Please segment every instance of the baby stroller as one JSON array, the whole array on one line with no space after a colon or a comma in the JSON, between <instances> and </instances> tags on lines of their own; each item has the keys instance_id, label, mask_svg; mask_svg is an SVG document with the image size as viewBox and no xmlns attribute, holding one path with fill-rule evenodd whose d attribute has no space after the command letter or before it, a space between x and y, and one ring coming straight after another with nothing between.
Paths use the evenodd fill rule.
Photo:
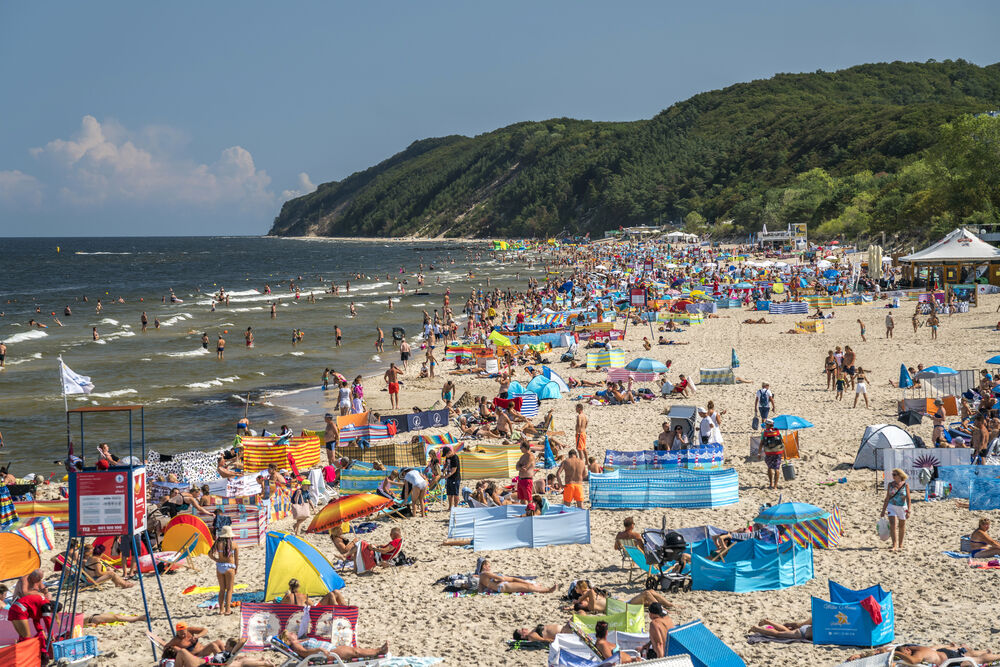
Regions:
<instances>
[{"instance_id":1,"label":"baby stroller","mask_svg":"<svg viewBox=\"0 0 1000 667\"><path fill-rule=\"evenodd\" d=\"M664 592L672 592L690 591L692 586L691 574L682 574L679 570L680 559L687 549L687 541L680 533L666 530L666 518L663 517L660 529L647 529L642 533L645 546L646 560L649 567L648 574L645 584L646 589L658 589ZM669 571L677 568L677 572Z\"/></svg>"}]
</instances>

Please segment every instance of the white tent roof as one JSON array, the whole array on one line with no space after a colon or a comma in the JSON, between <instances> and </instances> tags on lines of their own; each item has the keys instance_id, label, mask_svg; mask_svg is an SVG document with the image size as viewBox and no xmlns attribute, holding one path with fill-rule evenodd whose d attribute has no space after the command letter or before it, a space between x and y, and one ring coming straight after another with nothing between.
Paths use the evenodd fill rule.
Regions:
<instances>
[{"instance_id":1,"label":"white tent roof","mask_svg":"<svg viewBox=\"0 0 1000 667\"><path fill-rule=\"evenodd\" d=\"M900 261L912 263L969 262L996 260L1000 260L1000 250L994 246L981 240L976 236L964 228L958 228L937 242L926 248L900 258Z\"/></svg>"},{"instance_id":2,"label":"white tent roof","mask_svg":"<svg viewBox=\"0 0 1000 667\"><path fill-rule=\"evenodd\" d=\"M907 432L898 426L885 424L867 426L853 464L853 469L867 468L876 470L880 468L881 458L876 454L876 450L883 449L909 449L914 448L913 438Z\"/></svg>"}]
</instances>

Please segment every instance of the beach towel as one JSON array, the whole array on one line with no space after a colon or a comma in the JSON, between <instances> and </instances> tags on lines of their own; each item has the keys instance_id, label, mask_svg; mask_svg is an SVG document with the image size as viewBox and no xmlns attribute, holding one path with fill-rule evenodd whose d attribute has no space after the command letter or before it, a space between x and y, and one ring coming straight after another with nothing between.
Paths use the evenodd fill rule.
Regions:
<instances>
[{"instance_id":1,"label":"beach towel","mask_svg":"<svg viewBox=\"0 0 1000 667\"><path fill-rule=\"evenodd\" d=\"M811 644L812 640L800 638L779 638L756 634L752 634L747 637L747 644L772 643L790 644L795 643L807 643Z\"/></svg>"},{"instance_id":2,"label":"beach towel","mask_svg":"<svg viewBox=\"0 0 1000 667\"><path fill-rule=\"evenodd\" d=\"M192 585L182 591L182 594L186 595L212 593L218 593L220 589L219 585L211 586L196 586ZM249 587L247 584L236 584L233 589L236 590L245 589Z\"/></svg>"},{"instance_id":3,"label":"beach towel","mask_svg":"<svg viewBox=\"0 0 1000 667\"><path fill-rule=\"evenodd\" d=\"M265 595L263 591L252 591L248 592L233 593L232 598L235 607L243 603L263 603ZM218 600L216 595L199 603L197 606L200 608L218 609Z\"/></svg>"},{"instance_id":4,"label":"beach towel","mask_svg":"<svg viewBox=\"0 0 1000 667\"><path fill-rule=\"evenodd\" d=\"M508 652L518 650L523 651L548 650L550 645L549 642L529 640L506 640Z\"/></svg>"},{"instance_id":5,"label":"beach towel","mask_svg":"<svg viewBox=\"0 0 1000 667\"><path fill-rule=\"evenodd\" d=\"M874 625L879 625L882 621L882 615L880 606L877 600L873 596L869 596L859 602L860 606L867 611Z\"/></svg>"},{"instance_id":6,"label":"beach towel","mask_svg":"<svg viewBox=\"0 0 1000 667\"><path fill-rule=\"evenodd\" d=\"M449 597L473 597L510 595L519 596L534 595L534 592L496 592L486 591L482 592L476 591L463 590L461 591L448 592L445 594Z\"/></svg>"}]
</instances>

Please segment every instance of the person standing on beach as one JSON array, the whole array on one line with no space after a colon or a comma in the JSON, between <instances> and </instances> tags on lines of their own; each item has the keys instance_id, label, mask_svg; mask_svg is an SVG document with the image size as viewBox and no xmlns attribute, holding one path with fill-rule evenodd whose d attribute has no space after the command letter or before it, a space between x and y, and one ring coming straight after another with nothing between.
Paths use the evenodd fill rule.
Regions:
<instances>
[{"instance_id":1,"label":"person standing on beach","mask_svg":"<svg viewBox=\"0 0 1000 667\"><path fill-rule=\"evenodd\" d=\"M399 392L400 388L399 381L399 376L400 372L394 363L390 363L390 367L383 376L387 384L391 407L395 409L399 408Z\"/></svg>"},{"instance_id":2,"label":"person standing on beach","mask_svg":"<svg viewBox=\"0 0 1000 667\"><path fill-rule=\"evenodd\" d=\"M930 326L931 332L931 340L936 340L939 323L939 319L936 313L932 313L926 323Z\"/></svg>"},{"instance_id":3,"label":"person standing on beach","mask_svg":"<svg viewBox=\"0 0 1000 667\"><path fill-rule=\"evenodd\" d=\"M516 464L516 468L518 473L517 489L517 496L518 500L526 504L531 502L533 487L534 483L533 476L535 472L535 459L533 454L530 449L530 443L525 440L521 442L520 449L522 453Z\"/></svg>"},{"instance_id":4,"label":"person standing on beach","mask_svg":"<svg viewBox=\"0 0 1000 667\"><path fill-rule=\"evenodd\" d=\"M342 331L339 326L335 325L335 333L336 347L342 347Z\"/></svg>"},{"instance_id":5,"label":"person standing on beach","mask_svg":"<svg viewBox=\"0 0 1000 667\"><path fill-rule=\"evenodd\" d=\"M410 346L404 337L400 343L400 357L404 373L407 369L407 363L410 358L410 354L411 350Z\"/></svg>"},{"instance_id":6,"label":"person standing on beach","mask_svg":"<svg viewBox=\"0 0 1000 667\"><path fill-rule=\"evenodd\" d=\"M377 332L376 339L374 345L376 352L381 353L383 352L384 337L384 333L380 326L376 326Z\"/></svg>"},{"instance_id":7,"label":"person standing on beach","mask_svg":"<svg viewBox=\"0 0 1000 667\"><path fill-rule=\"evenodd\" d=\"M892 482L887 485L887 491L880 517L885 517L888 512L889 529L892 543L891 550L896 551L901 550L905 531L905 525L912 507L909 487L907 481L908 475L899 468L891 470Z\"/></svg>"},{"instance_id":8,"label":"person standing on beach","mask_svg":"<svg viewBox=\"0 0 1000 667\"><path fill-rule=\"evenodd\" d=\"M588 418L584 413L584 408L582 403L578 403L575 408L577 415L575 425L575 447L580 452L581 458L585 460L587 456L587 434Z\"/></svg>"},{"instance_id":9,"label":"person standing on beach","mask_svg":"<svg viewBox=\"0 0 1000 667\"><path fill-rule=\"evenodd\" d=\"M217 360L223 360L224 358L225 340L220 333L217 342Z\"/></svg>"},{"instance_id":10,"label":"person standing on beach","mask_svg":"<svg viewBox=\"0 0 1000 667\"><path fill-rule=\"evenodd\" d=\"M920 305L918 304L914 313L911 318L913 329L915 334L917 334L920 323L919 314L920 316Z\"/></svg>"},{"instance_id":11,"label":"person standing on beach","mask_svg":"<svg viewBox=\"0 0 1000 667\"><path fill-rule=\"evenodd\" d=\"M433 352L434 345L428 346L426 354L426 359L428 366L428 377L431 378L435 377L434 373L437 362Z\"/></svg>"},{"instance_id":12,"label":"person standing on beach","mask_svg":"<svg viewBox=\"0 0 1000 667\"><path fill-rule=\"evenodd\" d=\"M459 457L457 453L453 451L451 447L446 446L440 451L444 459L443 474L446 484L446 493L448 500L449 509L459 505L461 481L461 469Z\"/></svg>"},{"instance_id":13,"label":"person standing on beach","mask_svg":"<svg viewBox=\"0 0 1000 667\"><path fill-rule=\"evenodd\" d=\"M860 318L856 320L860 327L860 333L862 341L866 343L866 330L865 325Z\"/></svg>"},{"instance_id":14,"label":"person standing on beach","mask_svg":"<svg viewBox=\"0 0 1000 667\"><path fill-rule=\"evenodd\" d=\"M563 504L569 506L572 502L576 502L578 508L583 508L583 497L582 484L587 471L585 462L576 450L569 450L566 457L562 462L556 472L556 480L563 484Z\"/></svg>"},{"instance_id":15,"label":"person standing on beach","mask_svg":"<svg viewBox=\"0 0 1000 667\"><path fill-rule=\"evenodd\" d=\"M339 445L339 431L333 414L327 412L324 416L326 426L324 433L325 446L329 465L333 465L335 448Z\"/></svg>"},{"instance_id":16,"label":"person standing on beach","mask_svg":"<svg viewBox=\"0 0 1000 667\"><path fill-rule=\"evenodd\" d=\"M231 608L233 591L239 562L238 549L234 541L234 533L231 526L223 526L208 555L216 562L217 576L220 588L218 596L219 610L220 615L229 615L233 613Z\"/></svg>"},{"instance_id":17,"label":"person standing on beach","mask_svg":"<svg viewBox=\"0 0 1000 667\"><path fill-rule=\"evenodd\" d=\"M148 324L148 317L145 311L143 311L140 318L141 326L141 332L144 333L146 332Z\"/></svg>"},{"instance_id":18,"label":"person standing on beach","mask_svg":"<svg viewBox=\"0 0 1000 667\"><path fill-rule=\"evenodd\" d=\"M886 339L891 339L893 336L894 320L890 311L886 316L885 320L886 332Z\"/></svg>"}]
</instances>

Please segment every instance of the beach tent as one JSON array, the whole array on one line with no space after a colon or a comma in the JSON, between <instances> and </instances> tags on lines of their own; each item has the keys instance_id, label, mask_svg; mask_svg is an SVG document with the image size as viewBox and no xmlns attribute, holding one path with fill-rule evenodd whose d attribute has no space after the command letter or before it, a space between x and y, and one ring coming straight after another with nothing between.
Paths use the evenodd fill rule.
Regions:
<instances>
[{"instance_id":1,"label":"beach tent","mask_svg":"<svg viewBox=\"0 0 1000 667\"><path fill-rule=\"evenodd\" d=\"M300 591L309 596L322 596L331 591L345 587L345 582L335 571L331 563L317 548L298 537L291 534L272 531L266 537L265 576L265 601L273 600L282 596L288 587L288 581L293 578L298 579L300 583Z\"/></svg>"},{"instance_id":2,"label":"beach tent","mask_svg":"<svg viewBox=\"0 0 1000 667\"><path fill-rule=\"evenodd\" d=\"M568 385L562 377L548 366L543 366L542 371L542 375L559 386L560 391L569 392L570 390Z\"/></svg>"},{"instance_id":3,"label":"beach tent","mask_svg":"<svg viewBox=\"0 0 1000 667\"><path fill-rule=\"evenodd\" d=\"M904 430L895 425L883 424L867 426L853 464L854 469L868 468L874 470L881 469L880 461L881 457L876 454L877 450L890 449L911 449L915 447L912 437Z\"/></svg>"},{"instance_id":4,"label":"beach tent","mask_svg":"<svg viewBox=\"0 0 1000 667\"><path fill-rule=\"evenodd\" d=\"M28 574L40 567L40 558L38 552L28 539L16 533L0 533L0 580L14 579Z\"/></svg>"},{"instance_id":5,"label":"beach tent","mask_svg":"<svg viewBox=\"0 0 1000 667\"><path fill-rule=\"evenodd\" d=\"M543 387L548 384L549 380L542 375L538 375L533 378L524 389L525 390L518 393L520 394L529 393L538 393L541 389Z\"/></svg>"},{"instance_id":6,"label":"beach tent","mask_svg":"<svg viewBox=\"0 0 1000 667\"><path fill-rule=\"evenodd\" d=\"M513 379L510 383L508 387L508 396L512 397L525 394L527 391L524 386L517 381Z\"/></svg>"},{"instance_id":7,"label":"beach tent","mask_svg":"<svg viewBox=\"0 0 1000 667\"><path fill-rule=\"evenodd\" d=\"M561 397L561 394L559 386L556 382L550 381L535 392L539 400L553 399L557 399Z\"/></svg>"},{"instance_id":8,"label":"beach tent","mask_svg":"<svg viewBox=\"0 0 1000 667\"><path fill-rule=\"evenodd\" d=\"M894 613L892 593L876 585L866 589L856 591L829 580L830 602L815 597L811 598L813 633L813 643L871 647L891 643L894 639ZM874 599L875 605L861 605L869 597Z\"/></svg>"},{"instance_id":9,"label":"beach tent","mask_svg":"<svg viewBox=\"0 0 1000 667\"><path fill-rule=\"evenodd\" d=\"M208 553L213 543L211 532L203 520L191 514L180 514L171 519L164 531L161 546L163 551L181 551L192 536L198 536L198 541L193 550L191 556L203 555Z\"/></svg>"},{"instance_id":10,"label":"beach tent","mask_svg":"<svg viewBox=\"0 0 1000 667\"><path fill-rule=\"evenodd\" d=\"M497 346L509 346L513 345L510 339L496 331L492 331L488 337L488 340L495 342Z\"/></svg>"},{"instance_id":11,"label":"beach tent","mask_svg":"<svg viewBox=\"0 0 1000 667\"><path fill-rule=\"evenodd\" d=\"M324 532L333 527L357 519L363 518L388 506L393 504L391 500L378 494L363 493L359 494L348 495L332 501L322 508L313 518L307 530L308 533L315 533Z\"/></svg>"}]
</instances>

